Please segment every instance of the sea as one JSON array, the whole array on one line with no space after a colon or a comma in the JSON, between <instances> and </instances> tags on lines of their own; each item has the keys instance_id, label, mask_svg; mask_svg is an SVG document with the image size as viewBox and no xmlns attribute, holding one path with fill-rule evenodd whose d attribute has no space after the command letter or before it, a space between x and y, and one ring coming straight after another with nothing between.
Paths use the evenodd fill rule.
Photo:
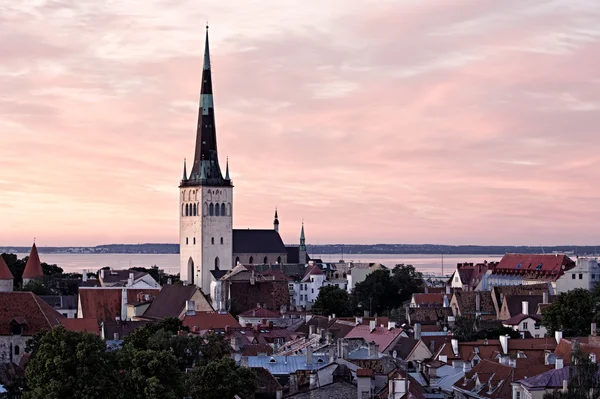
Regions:
<instances>
[{"instance_id":1,"label":"sea","mask_svg":"<svg viewBox=\"0 0 600 399\"><path fill-rule=\"evenodd\" d=\"M148 268L155 265L169 274L175 274L179 272L179 254L72 254L62 253L48 254L40 253L40 261L50 264L55 264L64 269L65 272L77 272L81 273L83 269L94 271L106 266L116 269L126 269L132 267L144 267ZM453 272L457 263L477 263L487 261L499 261L503 255L444 255L442 260L441 255L421 254L344 254L344 261L349 262L379 263L389 267L399 264L413 265L419 271L425 274L442 275L447 275ZM341 254L315 254L309 256L321 259L325 262L337 262L341 260ZM17 254L20 259L29 255L26 253Z\"/></svg>"}]
</instances>

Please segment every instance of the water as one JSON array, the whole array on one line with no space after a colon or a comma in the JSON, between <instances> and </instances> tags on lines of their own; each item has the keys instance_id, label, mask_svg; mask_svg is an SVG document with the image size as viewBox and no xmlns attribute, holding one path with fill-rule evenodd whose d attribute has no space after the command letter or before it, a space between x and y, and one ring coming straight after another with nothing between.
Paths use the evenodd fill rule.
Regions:
<instances>
[{"instance_id":1,"label":"water","mask_svg":"<svg viewBox=\"0 0 600 399\"><path fill-rule=\"evenodd\" d=\"M126 269L130 267L149 267L155 265L173 275L179 272L179 254L173 254L49 254L41 253L40 260L49 264L56 264L67 272L80 272L84 269L95 271L105 266L109 266L114 269ZM377 263L390 267L400 263L413 265L419 272L440 274L442 270L442 260L440 255L398 254L345 254L344 260L348 262L352 261L356 262ZM503 255L444 255L444 274L450 274L455 268L457 263L469 262L476 263L486 261L499 261ZM312 258L319 258L326 262L336 262L340 260L340 254L314 254ZM20 259L29 254L17 254Z\"/></svg>"}]
</instances>

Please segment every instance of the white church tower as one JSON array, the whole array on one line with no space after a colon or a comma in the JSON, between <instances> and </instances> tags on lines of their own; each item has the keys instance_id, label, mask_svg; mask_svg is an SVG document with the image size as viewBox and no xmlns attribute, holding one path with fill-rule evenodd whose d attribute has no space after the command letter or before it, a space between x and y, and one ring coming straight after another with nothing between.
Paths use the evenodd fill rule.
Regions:
<instances>
[{"instance_id":1,"label":"white church tower","mask_svg":"<svg viewBox=\"0 0 600 399\"><path fill-rule=\"evenodd\" d=\"M208 31L207 27L204 59L194 161L188 179L185 161L183 178L179 187L180 193L180 278L201 288L204 294L210 294L211 270L230 270L232 263L232 225L233 203L233 187L227 163L225 177L222 174L218 159L209 48Z\"/></svg>"}]
</instances>

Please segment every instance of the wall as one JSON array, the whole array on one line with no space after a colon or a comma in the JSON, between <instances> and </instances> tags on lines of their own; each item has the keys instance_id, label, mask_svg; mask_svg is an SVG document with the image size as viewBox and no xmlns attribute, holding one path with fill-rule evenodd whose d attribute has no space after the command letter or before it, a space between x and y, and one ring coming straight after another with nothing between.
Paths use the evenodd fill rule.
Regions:
<instances>
[{"instance_id":1,"label":"wall","mask_svg":"<svg viewBox=\"0 0 600 399\"><path fill-rule=\"evenodd\" d=\"M240 313L251 309L256 308L257 302L269 309L279 311L282 305L289 306L289 302L288 281L271 281L257 282L253 285L248 282L239 282L233 281L229 283L228 289L231 302L231 311L235 313Z\"/></svg>"},{"instance_id":2,"label":"wall","mask_svg":"<svg viewBox=\"0 0 600 399\"><path fill-rule=\"evenodd\" d=\"M56 311L64 316L68 318L77 318L77 309L65 309L55 308Z\"/></svg>"},{"instance_id":3,"label":"wall","mask_svg":"<svg viewBox=\"0 0 600 399\"><path fill-rule=\"evenodd\" d=\"M232 258L234 267L236 264L236 258L239 258L239 262L244 265L253 264L264 264L264 258L267 257L267 264L273 264L277 263L278 258L281 258L281 263L283 264L287 263L287 253L235 253ZM252 262L250 262L250 257L253 257Z\"/></svg>"},{"instance_id":4,"label":"wall","mask_svg":"<svg viewBox=\"0 0 600 399\"><path fill-rule=\"evenodd\" d=\"M31 336L13 335L7 336L0 336L0 362L11 362L18 364L22 357L25 352L26 342L32 338ZM18 346L19 354L16 354L17 345Z\"/></svg>"},{"instance_id":5,"label":"wall","mask_svg":"<svg viewBox=\"0 0 600 399\"><path fill-rule=\"evenodd\" d=\"M0 280L0 292L12 292L13 290L13 279L9 279L5 280Z\"/></svg>"},{"instance_id":6,"label":"wall","mask_svg":"<svg viewBox=\"0 0 600 399\"><path fill-rule=\"evenodd\" d=\"M429 349L428 350L427 346L421 341L420 340L417 346L410 355L407 359L403 359L406 361L424 360L433 357L433 355Z\"/></svg>"}]
</instances>

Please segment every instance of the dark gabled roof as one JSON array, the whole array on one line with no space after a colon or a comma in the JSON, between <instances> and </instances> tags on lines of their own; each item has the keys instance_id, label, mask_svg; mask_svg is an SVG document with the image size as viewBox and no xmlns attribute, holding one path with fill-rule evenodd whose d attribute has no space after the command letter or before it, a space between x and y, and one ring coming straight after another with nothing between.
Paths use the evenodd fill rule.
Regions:
<instances>
[{"instance_id":1,"label":"dark gabled roof","mask_svg":"<svg viewBox=\"0 0 600 399\"><path fill-rule=\"evenodd\" d=\"M244 253L251 253L278 254L287 253L286 248L278 232L274 230L267 230L233 229L233 254Z\"/></svg>"},{"instance_id":2,"label":"dark gabled roof","mask_svg":"<svg viewBox=\"0 0 600 399\"><path fill-rule=\"evenodd\" d=\"M504 302L506 302L509 313L511 318L512 318L518 315L522 312L522 302L525 301L529 303L528 308L530 314L535 314L537 310L538 305L543 302L543 295L505 295L504 298ZM549 297L549 302L551 302L550 299Z\"/></svg>"},{"instance_id":3,"label":"dark gabled roof","mask_svg":"<svg viewBox=\"0 0 600 399\"><path fill-rule=\"evenodd\" d=\"M412 338L404 337L400 337L398 341L394 347L393 347L392 351L396 353L397 358L404 360L409 356L414 349L419 343L420 341Z\"/></svg>"},{"instance_id":4,"label":"dark gabled roof","mask_svg":"<svg viewBox=\"0 0 600 399\"><path fill-rule=\"evenodd\" d=\"M507 320L502 322L504 326L505 325L517 325L522 321L529 318L533 319L537 323L541 322L541 317L537 315L534 314L530 315L526 315L521 313L514 316Z\"/></svg>"},{"instance_id":5,"label":"dark gabled roof","mask_svg":"<svg viewBox=\"0 0 600 399\"><path fill-rule=\"evenodd\" d=\"M297 279L301 279L304 275L306 270L305 265L301 264L280 264L264 265L256 264L252 266L256 272L260 273L265 272L269 270L276 271L281 271L285 275L292 278Z\"/></svg>"},{"instance_id":6,"label":"dark gabled roof","mask_svg":"<svg viewBox=\"0 0 600 399\"><path fill-rule=\"evenodd\" d=\"M168 317L179 317L180 313L185 309L186 300L190 300L197 290L197 286L189 285L186 286L177 284L173 284L171 285L165 285L160 291L143 315L143 317L162 319Z\"/></svg>"},{"instance_id":7,"label":"dark gabled roof","mask_svg":"<svg viewBox=\"0 0 600 399\"><path fill-rule=\"evenodd\" d=\"M134 274L134 280L136 280L148 274L149 273L139 271L131 270L114 270L104 270L104 277L103 279L99 273L99 278L106 284L112 284L122 282L126 282L129 278L129 274L132 273Z\"/></svg>"},{"instance_id":8,"label":"dark gabled roof","mask_svg":"<svg viewBox=\"0 0 600 399\"><path fill-rule=\"evenodd\" d=\"M113 320L107 320L102 323L101 327L103 331L104 338L108 340L113 340L115 336L115 333L118 333L120 339L128 335L136 329L140 328L149 323L152 322L144 320L138 321L121 321L117 322Z\"/></svg>"}]
</instances>

